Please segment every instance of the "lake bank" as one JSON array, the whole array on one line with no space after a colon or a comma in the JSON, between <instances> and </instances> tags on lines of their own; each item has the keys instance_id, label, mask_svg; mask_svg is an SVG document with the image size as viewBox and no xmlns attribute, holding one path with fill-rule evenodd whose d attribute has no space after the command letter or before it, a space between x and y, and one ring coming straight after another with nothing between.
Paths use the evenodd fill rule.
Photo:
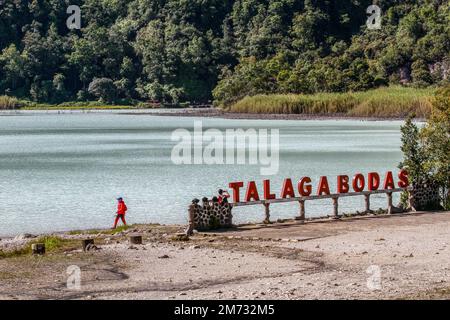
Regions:
<instances>
[{"instance_id":1,"label":"lake bank","mask_svg":"<svg viewBox=\"0 0 450 320\"><path fill-rule=\"evenodd\" d=\"M140 112L141 115L169 116L188 117L219 118L223 119L250 120L345 120L368 121L401 121L405 119L405 117L391 116L393 117L369 116L353 116L342 113L328 114L287 114L265 113L243 113L227 111L219 109L192 109L174 110L167 112L162 109L157 112L147 113L144 111ZM424 118L417 117L415 121L424 121ZM126 110L122 113L127 114Z\"/></svg>"},{"instance_id":2,"label":"lake bank","mask_svg":"<svg viewBox=\"0 0 450 320\"><path fill-rule=\"evenodd\" d=\"M162 114L168 113L180 116L200 116L205 117L210 116L234 119L290 119L294 120L315 119L331 119L394 120L403 119L413 112L419 118L424 119L430 114L432 101L436 89L431 88L425 89L397 86L390 86L365 91L334 93L298 94L260 94L242 97L233 103L215 108L203 108L208 105L191 105L187 101L171 107L164 106L155 108L148 108L151 104L143 102L127 105L113 105L103 104L97 101L76 102L66 102L59 104L49 104L27 101L23 101L13 97L0 96L0 109L12 109L34 111L66 111L83 110L87 111L116 110L128 110Z\"/></svg>"},{"instance_id":3,"label":"lake bank","mask_svg":"<svg viewBox=\"0 0 450 320\"><path fill-rule=\"evenodd\" d=\"M64 237L74 242L43 257L22 256L0 260L1 298L8 299L261 299L448 299L450 286L450 240L448 233L450 226L450 212L434 212L384 216L344 218L338 222L324 219L300 224L293 222L277 223L267 226L250 225L224 232L206 233L197 233L187 241L174 241L172 236L183 230L183 226L139 225L112 235L99 230L93 233L67 233ZM67 266L78 265L81 270L81 290L70 290L66 288ZM93 237L99 249L86 252L80 251L80 238ZM136 232L143 235L143 245L130 245L126 236ZM374 278L375 271L379 271L380 279Z\"/></svg>"},{"instance_id":4,"label":"lake bank","mask_svg":"<svg viewBox=\"0 0 450 320\"><path fill-rule=\"evenodd\" d=\"M0 117L4 116L23 115L30 115L34 114L38 115L59 114L109 114L136 115L149 116L199 118L212 118L236 120L344 120L367 121L403 121L406 117L391 117L369 116L364 117L358 116L353 116L342 113L330 114L326 115L322 114L278 114L256 113L243 113L227 111L217 108L187 108L179 109L175 108L165 109L141 109L129 107L131 108L92 109L94 108L40 109L0 110ZM419 122L425 121L425 118L416 117L415 120Z\"/></svg>"}]
</instances>

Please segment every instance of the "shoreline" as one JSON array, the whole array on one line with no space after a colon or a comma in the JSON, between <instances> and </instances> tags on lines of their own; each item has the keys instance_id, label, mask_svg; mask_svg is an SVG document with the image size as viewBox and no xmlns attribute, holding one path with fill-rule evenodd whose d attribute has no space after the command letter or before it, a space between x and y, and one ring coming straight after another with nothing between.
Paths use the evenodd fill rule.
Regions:
<instances>
[{"instance_id":1,"label":"shoreline","mask_svg":"<svg viewBox=\"0 0 450 320\"><path fill-rule=\"evenodd\" d=\"M98 109L94 108L75 108L71 109L52 109L0 110L0 116L8 116L32 114L78 114L91 113L95 114L110 113L121 115L161 116L180 117L190 117L213 118L225 119L246 120L344 120L367 121L403 121L407 117L369 117L351 116L339 113L333 114L284 114L244 113L228 112L220 109L212 108L205 108L197 109L193 108L179 109L174 108L170 109L145 109L131 108L127 109L107 108ZM425 121L425 118L415 118L414 121L419 122Z\"/></svg>"},{"instance_id":2,"label":"shoreline","mask_svg":"<svg viewBox=\"0 0 450 320\"><path fill-rule=\"evenodd\" d=\"M406 118L400 117L364 117L348 116L344 114L268 114L240 113L222 111L220 110L212 110L208 112L201 111L183 112L165 113L163 112L154 114L160 116L169 116L192 117L205 117L227 119L257 120L346 120L369 121L401 121ZM417 119L418 121L422 121L424 119Z\"/></svg>"}]
</instances>

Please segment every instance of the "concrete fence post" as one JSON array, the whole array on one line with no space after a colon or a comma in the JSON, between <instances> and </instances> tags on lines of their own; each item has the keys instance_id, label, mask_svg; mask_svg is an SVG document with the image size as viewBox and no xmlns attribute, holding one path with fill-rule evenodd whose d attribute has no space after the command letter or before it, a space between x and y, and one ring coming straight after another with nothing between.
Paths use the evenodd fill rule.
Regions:
<instances>
[{"instance_id":1,"label":"concrete fence post","mask_svg":"<svg viewBox=\"0 0 450 320\"><path fill-rule=\"evenodd\" d=\"M417 210L416 208L416 204L414 192L413 190L408 190L408 210L409 208L412 212L416 212Z\"/></svg>"},{"instance_id":2,"label":"concrete fence post","mask_svg":"<svg viewBox=\"0 0 450 320\"><path fill-rule=\"evenodd\" d=\"M389 192L387 194L386 192L388 204L387 213L388 214L392 214L393 212L393 203L392 194L393 193Z\"/></svg>"},{"instance_id":3,"label":"concrete fence post","mask_svg":"<svg viewBox=\"0 0 450 320\"><path fill-rule=\"evenodd\" d=\"M195 227L195 206L196 205L193 204L189 205L188 214L188 227L185 232L185 234L189 236L193 235L193 234Z\"/></svg>"},{"instance_id":4,"label":"concrete fence post","mask_svg":"<svg viewBox=\"0 0 450 320\"><path fill-rule=\"evenodd\" d=\"M370 213L374 212L370 209L370 194L365 194L365 213Z\"/></svg>"},{"instance_id":5,"label":"concrete fence post","mask_svg":"<svg viewBox=\"0 0 450 320\"><path fill-rule=\"evenodd\" d=\"M299 200L298 203L299 201L300 208L299 213L299 217L298 215L295 219L300 221L303 222L304 222L305 218L305 200Z\"/></svg>"},{"instance_id":6,"label":"concrete fence post","mask_svg":"<svg viewBox=\"0 0 450 320\"><path fill-rule=\"evenodd\" d=\"M338 208L338 197L334 197L332 198L333 202L333 218L335 219L339 219Z\"/></svg>"},{"instance_id":7,"label":"concrete fence post","mask_svg":"<svg viewBox=\"0 0 450 320\"><path fill-rule=\"evenodd\" d=\"M265 203L263 204L265 208L265 218L264 222L265 224L269 224L271 223L270 220L270 210L269 205L270 207L270 203Z\"/></svg>"}]
</instances>

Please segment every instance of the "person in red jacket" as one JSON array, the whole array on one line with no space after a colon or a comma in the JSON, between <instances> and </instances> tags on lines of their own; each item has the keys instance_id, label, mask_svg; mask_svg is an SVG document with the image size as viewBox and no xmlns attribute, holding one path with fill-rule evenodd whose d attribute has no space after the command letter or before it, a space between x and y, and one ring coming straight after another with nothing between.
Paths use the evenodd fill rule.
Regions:
<instances>
[{"instance_id":1,"label":"person in red jacket","mask_svg":"<svg viewBox=\"0 0 450 320\"><path fill-rule=\"evenodd\" d=\"M219 204L223 205L227 203L228 203L228 198L230 198L230 197L229 193L225 190L219 189L218 192L219 195L218 200Z\"/></svg>"},{"instance_id":2,"label":"person in red jacket","mask_svg":"<svg viewBox=\"0 0 450 320\"><path fill-rule=\"evenodd\" d=\"M125 226L126 225L125 216L127 209L127 207L124 201L123 200L121 197L117 199L118 201L117 216L116 216L113 229L115 229L119 220L120 218Z\"/></svg>"}]
</instances>

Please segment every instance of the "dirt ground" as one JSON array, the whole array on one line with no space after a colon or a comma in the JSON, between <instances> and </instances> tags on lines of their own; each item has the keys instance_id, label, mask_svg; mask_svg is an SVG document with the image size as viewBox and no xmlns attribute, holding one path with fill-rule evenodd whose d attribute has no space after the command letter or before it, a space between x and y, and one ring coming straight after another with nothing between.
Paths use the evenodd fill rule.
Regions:
<instances>
[{"instance_id":1,"label":"dirt ground","mask_svg":"<svg viewBox=\"0 0 450 320\"><path fill-rule=\"evenodd\" d=\"M22 255L0 259L0 299L7 299L450 299L450 212L439 212L347 218L336 221L327 219L308 222L303 224L293 221L268 225L243 226L230 230L211 233L197 233L187 241L174 241L173 235L183 230L183 226L140 225L113 235L98 233L58 234L63 238L73 240L77 245L82 238L94 238L99 249L83 253L78 245L41 256ZM80 267L80 288L71 286L73 278L69 266ZM142 234L144 241L142 245L130 245L126 237L132 233ZM12 239L0 241L0 249L11 246Z\"/></svg>"}]
</instances>

